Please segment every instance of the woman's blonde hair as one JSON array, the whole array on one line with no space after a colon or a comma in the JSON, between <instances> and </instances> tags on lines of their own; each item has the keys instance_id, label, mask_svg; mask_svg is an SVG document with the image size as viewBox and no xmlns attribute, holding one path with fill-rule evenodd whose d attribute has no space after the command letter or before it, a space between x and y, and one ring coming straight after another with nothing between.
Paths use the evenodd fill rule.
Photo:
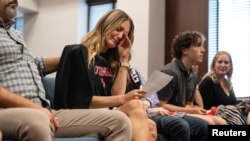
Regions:
<instances>
[{"instance_id":1,"label":"woman's blonde hair","mask_svg":"<svg viewBox=\"0 0 250 141\"><path fill-rule=\"evenodd\" d=\"M207 77L205 76L210 76L214 82L214 83L218 83L218 81L215 74L214 69L215 71L215 66L217 59L218 61L219 56L224 55L224 54L228 56L229 60L230 67L225 77L226 83L225 83L229 91L231 91L233 89L232 84L232 80L231 82L233 71L233 64L231 55L226 51L220 51L216 53L212 61L210 68L210 72L209 72L204 76Z\"/></svg>"},{"instance_id":2,"label":"woman's blonde hair","mask_svg":"<svg viewBox=\"0 0 250 141\"><path fill-rule=\"evenodd\" d=\"M88 51L88 66L94 65L95 57L99 56L105 45L105 41L106 35L114 30L121 25L121 23L127 20L130 22L131 26L128 36L132 44L133 44L134 36L134 25L132 19L123 11L119 9L115 9L108 12L103 16L101 18L98 22L93 30L87 33L85 37L83 37L81 44L85 45ZM117 48L113 48L108 50L111 54L109 60L108 60L111 66L113 73L114 73L118 70L120 63L119 57L118 50Z\"/></svg>"}]
</instances>

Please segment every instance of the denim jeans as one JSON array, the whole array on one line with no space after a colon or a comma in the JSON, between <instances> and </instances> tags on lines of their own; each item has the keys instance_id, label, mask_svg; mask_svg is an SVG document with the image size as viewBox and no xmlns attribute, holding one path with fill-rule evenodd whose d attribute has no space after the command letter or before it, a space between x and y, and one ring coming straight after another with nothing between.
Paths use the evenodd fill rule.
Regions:
<instances>
[{"instance_id":1,"label":"denim jeans","mask_svg":"<svg viewBox=\"0 0 250 141\"><path fill-rule=\"evenodd\" d=\"M183 119L188 122L188 123L190 127L190 141L207 141L208 139L208 123L205 121L199 118L195 117L188 116L184 116Z\"/></svg>"},{"instance_id":2,"label":"denim jeans","mask_svg":"<svg viewBox=\"0 0 250 141\"><path fill-rule=\"evenodd\" d=\"M161 134L157 137L159 137L157 141L207 141L207 123L204 121L198 118L187 116L182 117L182 118L179 117L167 116L156 115L151 118L156 122L157 126L158 135L159 134Z\"/></svg>"}]
</instances>

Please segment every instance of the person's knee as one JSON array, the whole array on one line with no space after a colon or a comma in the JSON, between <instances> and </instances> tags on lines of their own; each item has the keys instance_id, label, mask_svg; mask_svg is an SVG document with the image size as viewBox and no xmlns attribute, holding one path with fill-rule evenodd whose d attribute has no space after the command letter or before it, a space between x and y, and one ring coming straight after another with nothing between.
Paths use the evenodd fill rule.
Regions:
<instances>
[{"instance_id":1,"label":"person's knee","mask_svg":"<svg viewBox=\"0 0 250 141\"><path fill-rule=\"evenodd\" d=\"M208 123L210 125L216 125L216 122L212 119L205 119Z\"/></svg>"},{"instance_id":2,"label":"person's knee","mask_svg":"<svg viewBox=\"0 0 250 141\"><path fill-rule=\"evenodd\" d=\"M178 125L178 129L182 130L184 132L190 133L190 127L188 123L189 122L184 121L186 120L179 119L175 122L177 122L176 125L177 127Z\"/></svg>"},{"instance_id":3,"label":"person's knee","mask_svg":"<svg viewBox=\"0 0 250 141\"><path fill-rule=\"evenodd\" d=\"M169 133L175 136L181 136L185 138L185 139L190 137L190 127L187 121L184 120L180 118L174 118L173 120L172 118L171 125L167 127L169 127L168 131L171 132Z\"/></svg>"},{"instance_id":4,"label":"person's knee","mask_svg":"<svg viewBox=\"0 0 250 141\"><path fill-rule=\"evenodd\" d=\"M45 123L48 127L50 125L50 121L48 116L44 113L41 111L33 109L29 109L28 113L27 114L22 116L21 119L23 119L23 122L27 125L32 127L39 126L42 124L45 125Z\"/></svg>"},{"instance_id":5,"label":"person's knee","mask_svg":"<svg viewBox=\"0 0 250 141\"><path fill-rule=\"evenodd\" d=\"M133 100L131 100L126 103L126 106L131 109L140 109L144 108L143 102L141 100L135 99Z\"/></svg>"},{"instance_id":6,"label":"person's knee","mask_svg":"<svg viewBox=\"0 0 250 141\"><path fill-rule=\"evenodd\" d=\"M122 105L121 111L122 111L129 115L130 116L138 116L136 117L145 116L146 114L146 112L142 101L141 100L133 99L135 100L131 100L126 103L127 104Z\"/></svg>"},{"instance_id":7,"label":"person's knee","mask_svg":"<svg viewBox=\"0 0 250 141\"><path fill-rule=\"evenodd\" d=\"M32 113L34 119L27 121L26 119L25 123L26 122L25 124L30 127L28 128L31 130L35 130L39 129L41 132L41 130L45 130L46 132L50 132L51 126L51 124L48 116L44 113L40 111L36 110L32 111L31 110L31 115Z\"/></svg>"},{"instance_id":8,"label":"person's knee","mask_svg":"<svg viewBox=\"0 0 250 141\"><path fill-rule=\"evenodd\" d=\"M26 113L21 116L19 116L18 120L22 123L19 127L20 129L20 133L18 133L19 138L23 138L23 136L25 136L31 140L51 140L53 135L53 129L50 123L48 116L42 112L38 110L32 109L26 109Z\"/></svg>"}]
</instances>

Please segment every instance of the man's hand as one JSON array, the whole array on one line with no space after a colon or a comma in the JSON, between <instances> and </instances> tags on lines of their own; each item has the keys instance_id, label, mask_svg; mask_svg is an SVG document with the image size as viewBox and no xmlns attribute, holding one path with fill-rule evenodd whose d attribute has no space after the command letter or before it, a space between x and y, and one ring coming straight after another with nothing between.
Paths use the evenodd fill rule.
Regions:
<instances>
[{"instance_id":1,"label":"man's hand","mask_svg":"<svg viewBox=\"0 0 250 141\"><path fill-rule=\"evenodd\" d=\"M205 115L206 114L206 110L202 108L196 107L192 108L188 108L188 112L186 113L192 114L196 114Z\"/></svg>"},{"instance_id":2,"label":"man's hand","mask_svg":"<svg viewBox=\"0 0 250 141\"><path fill-rule=\"evenodd\" d=\"M55 128L56 131L59 125L58 118L59 117L57 117L49 110L45 108L41 108L42 113L43 112L49 117L51 124L53 124Z\"/></svg>"},{"instance_id":3,"label":"man's hand","mask_svg":"<svg viewBox=\"0 0 250 141\"><path fill-rule=\"evenodd\" d=\"M162 107L158 107L156 108L151 108L151 112L156 115L169 115L169 111Z\"/></svg>"}]
</instances>

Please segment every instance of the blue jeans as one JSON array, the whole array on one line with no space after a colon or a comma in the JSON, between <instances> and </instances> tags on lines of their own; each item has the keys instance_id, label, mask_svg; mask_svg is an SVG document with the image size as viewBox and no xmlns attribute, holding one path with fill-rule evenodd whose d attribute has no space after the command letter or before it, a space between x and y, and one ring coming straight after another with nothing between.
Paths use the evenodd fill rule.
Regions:
<instances>
[{"instance_id":1,"label":"blue jeans","mask_svg":"<svg viewBox=\"0 0 250 141\"><path fill-rule=\"evenodd\" d=\"M159 135L158 141L207 141L207 123L204 121L198 118L187 116L182 117L184 118L156 115L151 118L156 122L157 126L157 130Z\"/></svg>"},{"instance_id":2,"label":"blue jeans","mask_svg":"<svg viewBox=\"0 0 250 141\"><path fill-rule=\"evenodd\" d=\"M188 123L190 127L190 141L207 141L208 139L208 123L205 121L199 118L188 116L184 116L183 119L188 122Z\"/></svg>"}]
</instances>

